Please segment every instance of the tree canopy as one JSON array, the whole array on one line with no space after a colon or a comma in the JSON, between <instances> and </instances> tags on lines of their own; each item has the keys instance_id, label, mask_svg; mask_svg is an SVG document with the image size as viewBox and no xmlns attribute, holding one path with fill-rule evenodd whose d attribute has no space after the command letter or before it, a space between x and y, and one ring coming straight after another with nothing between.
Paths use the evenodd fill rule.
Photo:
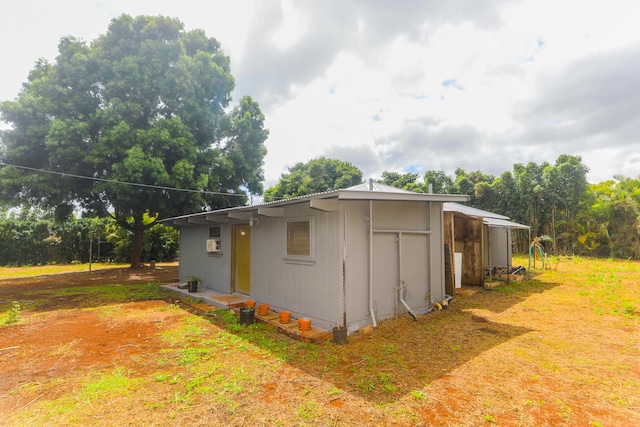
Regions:
<instances>
[{"instance_id":1,"label":"tree canopy","mask_svg":"<svg viewBox=\"0 0 640 427\"><path fill-rule=\"evenodd\" d=\"M267 189L264 194L264 201L266 202L338 189L350 187L362 183L362 172L350 163L338 160L321 157L316 159L311 160L307 163L300 162L289 168L289 173L282 174L278 183L274 186Z\"/></svg>"},{"instance_id":2,"label":"tree canopy","mask_svg":"<svg viewBox=\"0 0 640 427\"><path fill-rule=\"evenodd\" d=\"M0 170L0 190L4 196L18 202L56 208L61 217L80 207L90 213L113 216L119 224L134 233L131 266L139 266L144 230L156 223L142 220L145 213L155 219L202 210L241 205L248 201L245 192L262 193L264 142L268 136L260 106L249 97L242 98L237 106L229 110L234 82L228 57L221 51L219 43L201 30L185 31L182 22L173 18L123 15L111 21L107 33L89 43L67 36L59 42L59 53L54 63L38 60L17 98L0 105L1 118L13 126L2 134L2 162L8 165Z\"/></svg>"}]
</instances>

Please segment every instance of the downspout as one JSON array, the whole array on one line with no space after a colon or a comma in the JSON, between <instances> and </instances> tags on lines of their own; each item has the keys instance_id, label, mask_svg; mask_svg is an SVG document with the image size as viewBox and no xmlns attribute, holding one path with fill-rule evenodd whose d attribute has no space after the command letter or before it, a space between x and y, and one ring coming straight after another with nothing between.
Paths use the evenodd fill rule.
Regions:
<instances>
[{"instance_id":1,"label":"downspout","mask_svg":"<svg viewBox=\"0 0 640 427\"><path fill-rule=\"evenodd\" d=\"M493 268L491 242L491 231L489 226L487 224L488 251L489 275L489 281L492 285L493 279Z\"/></svg>"},{"instance_id":2,"label":"downspout","mask_svg":"<svg viewBox=\"0 0 640 427\"><path fill-rule=\"evenodd\" d=\"M347 228L347 213L345 209L344 213L343 246L342 269L342 300L343 320L343 324L346 329L347 325L347 321L346 298L346 272L347 250L347 241L348 237ZM337 327L341 326L338 323Z\"/></svg>"},{"instance_id":3,"label":"downspout","mask_svg":"<svg viewBox=\"0 0 640 427\"><path fill-rule=\"evenodd\" d=\"M370 198L369 203L369 309L372 320L373 326L377 328L377 324L374 307L373 286L373 206L373 202Z\"/></svg>"},{"instance_id":4,"label":"downspout","mask_svg":"<svg viewBox=\"0 0 640 427\"><path fill-rule=\"evenodd\" d=\"M402 232L398 232L398 238L397 236L398 246L398 253L399 275L398 298L409 314L413 317L414 321L418 321L418 317L408 305L404 298L404 294L406 290L405 282L403 277L402 260Z\"/></svg>"}]
</instances>

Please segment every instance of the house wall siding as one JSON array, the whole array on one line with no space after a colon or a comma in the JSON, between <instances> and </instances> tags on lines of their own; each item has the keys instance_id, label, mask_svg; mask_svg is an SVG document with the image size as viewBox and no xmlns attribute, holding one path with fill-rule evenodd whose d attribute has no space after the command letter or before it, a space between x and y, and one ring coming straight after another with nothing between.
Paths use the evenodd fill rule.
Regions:
<instances>
[{"instance_id":1,"label":"house wall siding","mask_svg":"<svg viewBox=\"0 0 640 427\"><path fill-rule=\"evenodd\" d=\"M444 279L443 264L444 258L441 204L420 202L390 202L373 202L373 251L373 288L374 310L377 319L389 318L406 311L399 303L397 287L400 279L400 275L398 231L402 231L402 274L406 288L405 299L412 310L420 311L430 307L430 295L440 299L444 298ZM349 201L341 203L342 214L346 216L348 242L347 249L346 287L348 323L352 329L372 323L369 306L369 201Z\"/></svg>"},{"instance_id":2,"label":"house wall siding","mask_svg":"<svg viewBox=\"0 0 640 427\"><path fill-rule=\"evenodd\" d=\"M369 279L369 206L368 201L341 201L340 210L342 218L342 232L345 237L344 291L347 322L351 330L355 330L366 325L371 324L372 320L369 311L369 291L368 287ZM340 321L344 320L341 313Z\"/></svg>"},{"instance_id":3,"label":"house wall siding","mask_svg":"<svg viewBox=\"0 0 640 427\"><path fill-rule=\"evenodd\" d=\"M278 218L261 217L259 226L252 231L252 259L251 263L252 273L251 296L258 301L266 302L275 310L289 310L296 317L303 315L314 319L314 324L327 328L341 317L341 272L340 263L341 245L339 239L340 228L337 222L338 213L314 210L305 205L285 207L285 216ZM298 259L286 255L286 224L288 219L308 219L312 219L312 260Z\"/></svg>"},{"instance_id":4,"label":"house wall siding","mask_svg":"<svg viewBox=\"0 0 640 427\"><path fill-rule=\"evenodd\" d=\"M444 223L443 204L432 202L429 207L430 211L430 223L431 229L428 261L430 264L430 287L431 292L429 305L431 301L441 301L446 297L445 290L444 253Z\"/></svg>"},{"instance_id":5,"label":"house wall siding","mask_svg":"<svg viewBox=\"0 0 640 427\"><path fill-rule=\"evenodd\" d=\"M180 252L179 277L180 281L186 281L187 275L196 275L203 280L202 286L227 293L231 291L230 287L231 279L231 229L227 223L221 227L221 252L217 254L209 254L206 250L206 241L209 237L209 225L204 225L185 227L180 227Z\"/></svg>"},{"instance_id":6,"label":"house wall siding","mask_svg":"<svg viewBox=\"0 0 640 427\"><path fill-rule=\"evenodd\" d=\"M285 206L281 217L261 216L251 232L251 298L270 305L275 311L290 310L294 317L311 317L315 326L329 329L337 323L343 324L346 315L347 326L353 331L372 323L369 305L370 229L369 200L338 200L337 211L325 211L310 208L308 202ZM439 301L444 298L444 248L442 203L418 201L373 201L372 225L376 231L373 235L373 296L376 319L381 320L406 312L397 299L400 275L398 231L402 232L402 275L406 288L405 299L412 309L419 312L431 306L431 301ZM223 292L231 292L231 224L222 224L221 229L222 254L214 257L205 251L209 225L181 227L181 251L180 276L182 280L189 274L196 274L204 279L204 286ZM286 253L287 219L312 219L312 258L305 260L288 257Z\"/></svg>"}]
</instances>

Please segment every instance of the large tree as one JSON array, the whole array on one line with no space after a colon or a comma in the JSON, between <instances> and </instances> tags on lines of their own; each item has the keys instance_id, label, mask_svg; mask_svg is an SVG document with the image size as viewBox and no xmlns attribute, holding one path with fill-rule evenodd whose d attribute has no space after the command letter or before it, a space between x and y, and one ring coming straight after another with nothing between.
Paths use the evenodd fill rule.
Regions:
<instances>
[{"instance_id":1,"label":"large tree","mask_svg":"<svg viewBox=\"0 0 640 427\"><path fill-rule=\"evenodd\" d=\"M455 191L454 183L453 179L446 174L443 170L427 170L424 175L423 181L426 188L426 192L429 192L429 185L431 185L433 193L438 194L453 194Z\"/></svg>"},{"instance_id":2,"label":"large tree","mask_svg":"<svg viewBox=\"0 0 640 427\"><path fill-rule=\"evenodd\" d=\"M1 118L13 126L2 135L2 162L20 167L2 167L0 178L3 195L24 203L39 204L66 212L79 206L87 211L113 216L120 225L129 229L134 234L131 267L139 267L144 230L156 223L142 221L145 214L157 219L183 213L244 204L247 200L245 192L261 193L267 131L263 128L264 117L256 103L248 97L228 111L234 80L230 72L229 58L221 51L219 43L200 30L186 31L180 21L172 18L123 15L112 21L106 33L89 44L72 37L63 38L59 44L59 54L53 64L39 59L16 99L0 106ZM188 189L193 192L173 190Z\"/></svg>"},{"instance_id":3,"label":"large tree","mask_svg":"<svg viewBox=\"0 0 640 427\"><path fill-rule=\"evenodd\" d=\"M350 187L362 183L362 172L350 163L323 157L310 160L307 164L300 162L289 168L289 173L282 174L279 182L273 187L269 188L265 191L264 198L265 202L273 201L282 199Z\"/></svg>"},{"instance_id":4,"label":"large tree","mask_svg":"<svg viewBox=\"0 0 640 427\"><path fill-rule=\"evenodd\" d=\"M380 183L410 191L420 192L424 192L421 184L417 182L419 175L416 173L408 173L402 174L397 172L389 171L384 171L381 175Z\"/></svg>"}]
</instances>

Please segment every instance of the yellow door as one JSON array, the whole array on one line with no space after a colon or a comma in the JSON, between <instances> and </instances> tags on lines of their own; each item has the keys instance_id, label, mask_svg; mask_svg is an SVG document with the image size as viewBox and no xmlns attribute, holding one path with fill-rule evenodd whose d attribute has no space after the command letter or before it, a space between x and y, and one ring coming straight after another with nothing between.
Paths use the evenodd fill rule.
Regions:
<instances>
[{"instance_id":1,"label":"yellow door","mask_svg":"<svg viewBox=\"0 0 640 427\"><path fill-rule=\"evenodd\" d=\"M246 294L250 294L250 262L251 240L251 227L247 224L233 225L232 256L232 291Z\"/></svg>"}]
</instances>

